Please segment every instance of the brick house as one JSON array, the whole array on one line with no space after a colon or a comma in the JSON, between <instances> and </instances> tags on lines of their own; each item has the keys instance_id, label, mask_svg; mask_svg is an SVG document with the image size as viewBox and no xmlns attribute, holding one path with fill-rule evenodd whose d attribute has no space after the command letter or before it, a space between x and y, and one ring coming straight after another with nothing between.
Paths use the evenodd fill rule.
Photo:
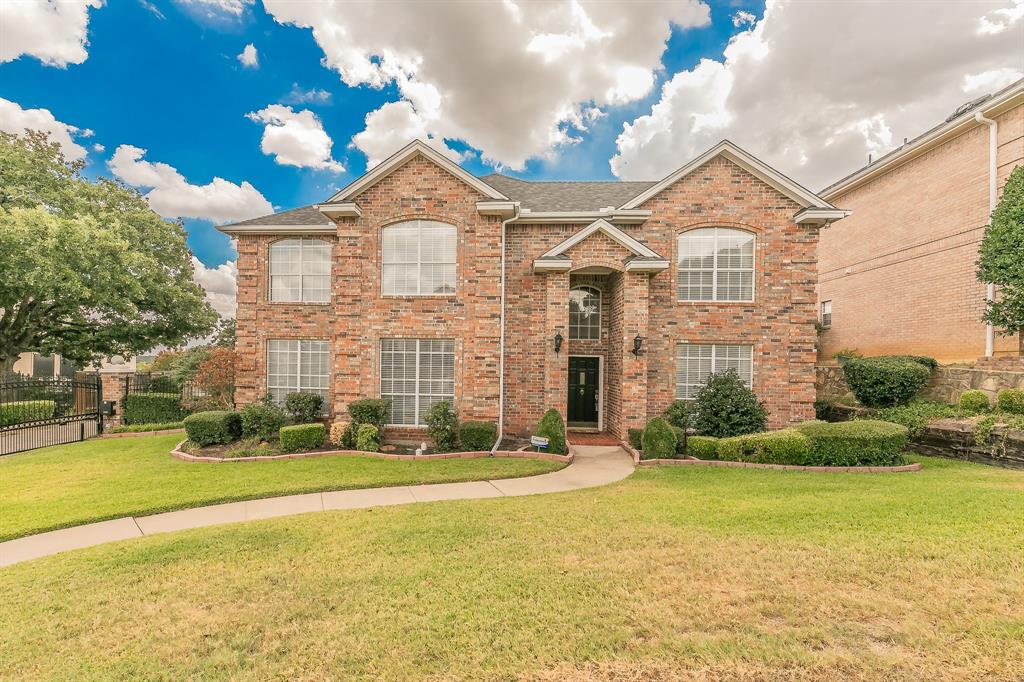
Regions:
<instances>
[{"instance_id":1,"label":"brick house","mask_svg":"<svg viewBox=\"0 0 1024 682\"><path fill-rule=\"evenodd\" d=\"M772 427L813 417L814 388L816 247L819 229L846 214L725 140L659 182L529 182L500 175L475 177L425 144L413 142L322 203L221 227L238 241L237 401L244 405L268 391L278 400L294 390L313 390L325 395L331 415L343 420L350 400L380 396L392 399L392 436L419 434L427 408L441 399L452 400L461 418L498 421L504 433L528 435L545 409L557 407L573 428L605 430L619 437L663 411L673 399L690 397L710 372L734 367L768 405Z\"/></svg>"},{"instance_id":2,"label":"brick house","mask_svg":"<svg viewBox=\"0 0 1024 682\"><path fill-rule=\"evenodd\" d=\"M819 306L826 328L822 335L822 357L828 357L841 348L855 348L867 355L898 353L930 355L944 362L974 360L984 355L1017 353L1017 338L993 335L982 321L987 287L975 277L978 249L1000 188L1014 168L1024 163L1024 79L999 92L959 108L945 122L820 192L826 200L854 211L839 229L823 231L819 244Z\"/></svg>"}]
</instances>

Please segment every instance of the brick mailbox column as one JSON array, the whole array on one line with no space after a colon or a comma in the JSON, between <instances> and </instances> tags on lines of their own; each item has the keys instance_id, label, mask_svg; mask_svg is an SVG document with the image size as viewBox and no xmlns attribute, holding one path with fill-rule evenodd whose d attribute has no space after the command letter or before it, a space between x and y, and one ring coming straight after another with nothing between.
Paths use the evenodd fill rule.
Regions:
<instances>
[{"instance_id":1,"label":"brick mailbox column","mask_svg":"<svg viewBox=\"0 0 1024 682\"><path fill-rule=\"evenodd\" d=\"M128 379L135 374L135 370L108 368L99 371L102 387L101 400L106 401L113 401L115 405L115 413L113 417L104 417L104 423L108 426L117 426L123 424L123 412L122 401L126 393Z\"/></svg>"}]
</instances>

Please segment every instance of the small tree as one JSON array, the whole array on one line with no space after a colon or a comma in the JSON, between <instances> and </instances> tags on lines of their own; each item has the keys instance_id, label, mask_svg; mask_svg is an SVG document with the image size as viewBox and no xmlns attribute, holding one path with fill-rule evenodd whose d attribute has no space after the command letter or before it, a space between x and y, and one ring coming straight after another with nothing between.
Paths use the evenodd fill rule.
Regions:
<instances>
[{"instance_id":1,"label":"small tree","mask_svg":"<svg viewBox=\"0 0 1024 682\"><path fill-rule=\"evenodd\" d=\"M458 421L457 416L449 401L440 401L432 406L425 418L428 436L434 441L435 446L439 452L448 452L454 450L457 440Z\"/></svg>"},{"instance_id":2,"label":"small tree","mask_svg":"<svg viewBox=\"0 0 1024 682\"><path fill-rule=\"evenodd\" d=\"M1019 353L1024 357L1024 166L1018 166L1011 174L1004 185L1001 199L992 215L981 244L977 275L982 282L1000 285L998 300L988 302L983 320L1000 329L1003 335L1018 334Z\"/></svg>"},{"instance_id":3,"label":"small tree","mask_svg":"<svg viewBox=\"0 0 1024 682\"><path fill-rule=\"evenodd\" d=\"M700 434L723 438L762 431L766 428L767 412L763 403L757 397L744 383L734 368L729 369L709 376L706 383L699 391L695 399L696 411L695 427Z\"/></svg>"},{"instance_id":4,"label":"small tree","mask_svg":"<svg viewBox=\"0 0 1024 682\"><path fill-rule=\"evenodd\" d=\"M199 364L195 374L195 384L214 400L221 408L230 408L233 404L233 397L235 385L235 367L236 357L233 348L218 347L211 349L206 359Z\"/></svg>"}]
</instances>

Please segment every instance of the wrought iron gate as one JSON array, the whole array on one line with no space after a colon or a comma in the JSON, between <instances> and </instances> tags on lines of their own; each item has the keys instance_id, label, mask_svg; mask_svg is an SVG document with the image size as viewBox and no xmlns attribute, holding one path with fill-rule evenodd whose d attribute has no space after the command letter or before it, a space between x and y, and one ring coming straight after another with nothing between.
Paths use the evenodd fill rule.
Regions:
<instances>
[{"instance_id":1,"label":"wrought iron gate","mask_svg":"<svg viewBox=\"0 0 1024 682\"><path fill-rule=\"evenodd\" d=\"M0 377L0 456L42 447L79 441L102 433L102 389L99 374L79 372L72 378L32 378L17 376Z\"/></svg>"}]
</instances>

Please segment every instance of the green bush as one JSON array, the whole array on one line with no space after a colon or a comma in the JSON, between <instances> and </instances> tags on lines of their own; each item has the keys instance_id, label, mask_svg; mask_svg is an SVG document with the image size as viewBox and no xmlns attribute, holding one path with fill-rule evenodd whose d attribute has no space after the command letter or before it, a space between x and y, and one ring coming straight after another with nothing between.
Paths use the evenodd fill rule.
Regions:
<instances>
[{"instance_id":1,"label":"green bush","mask_svg":"<svg viewBox=\"0 0 1024 682\"><path fill-rule=\"evenodd\" d=\"M667 459L676 457L677 436L672 427L665 418L657 417L649 422L643 431L642 440L643 459Z\"/></svg>"},{"instance_id":2,"label":"green bush","mask_svg":"<svg viewBox=\"0 0 1024 682\"><path fill-rule=\"evenodd\" d=\"M685 429L677 426L671 426L676 438L676 453L681 456L685 454L688 437Z\"/></svg>"},{"instance_id":3,"label":"green bush","mask_svg":"<svg viewBox=\"0 0 1024 682\"><path fill-rule=\"evenodd\" d=\"M932 421L939 419L961 417L962 413L956 407L939 402L921 399L914 399L909 404L879 409L871 415L871 420L890 422L903 425L908 429L910 438L919 436L926 425Z\"/></svg>"},{"instance_id":4,"label":"green bush","mask_svg":"<svg viewBox=\"0 0 1024 682\"><path fill-rule=\"evenodd\" d=\"M238 413L225 411L210 411L197 413L186 417L183 422L189 440L201 446L224 444L237 440L241 437L241 418Z\"/></svg>"},{"instance_id":5,"label":"green bush","mask_svg":"<svg viewBox=\"0 0 1024 682\"><path fill-rule=\"evenodd\" d=\"M741 461L743 457L742 442L742 436L734 436L717 440L716 447L716 459L727 461Z\"/></svg>"},{"instance_id":6,"label":"green bush","mask_svg":"<svg viewBox=\"0 0 1024 682\"><path fill-rule=\"evenodd\" d=\"M764 405L750 389L746 387L735 370L730 368L724 372L712 374L698 393L695 400L696 412L695 424L697 433L723 438L761 431L766 427L767 413Z\"/></svg>"},{"instance_id":7,"label":"green bush","mask_svg":"<svg viewBox=\"0 0 1024 682\"><path fill-rule=\"evenodd\" d=\"M326 427L320 423L313 423L309 424L300 424L282 427L279 431L280 446L282 451L290 453L314 450L323 446L327 437Z\"/></svg>"},{"instance_id":8,"label":"green bush","mask_svg":"<svg viewBox=\"0 0 1024 682\"><path fill-rule=\"evenodd\" d=\"M0 426L4 425L17 424L22 422L49 419L55 416L56 410L56 402L52 400L26 400L0 403Z\"/></svg>"},{"instance_id":9,"label":"green bush","mask_svg":"<svg viewBox=\"0 0 1024 682\"><path fill-rule=\"evenodd\" d=\"M458 441L461 448L465 451L489 451L497 439L497 426L494 422L472 421L466 421L458 425Z\"/></svg>"},{"instance_id":10,"label":"green bush","mask_svg":"<svg viewBox=\"0 0 1024 682\"><path fill-rule=\"evenodd\" d=\"M1002 389L997 394L997 408L1001 411L1013 414L1024 415L1024 390L1020 389Z\"/></svg>"},{"instance_id":11,"label":"green bush","mask_svg":"<svg viewBox=\"0 0 1024 682\"><path fill-rule=\"evenodd\" d=\"M362 399L351 402L348 407L348 411L354 424L372 424L378 428L378 431L383 431L384 427L387 422L390 411L391 400L387 399Z\"/></svg>"},{"instance_id":12,"label":"green bush","mask_svg":"<svg viewBox=\"0 0 1024 682\"><path fill-rule=\"evenodd\" d=\"M357 450L369 452L378 452L380 446L379 437L380 433L376 426L369 424L362 424L357 428L355 439L356 444L355 446Z\"/></svg>"},{"instance_id":13,"label":"green bush","mask_svg":"<svg viewBox=\"0 0 1024 682\"><path fill-rule=\"evenodd\" d=\"M567 452L565 425L560 413L556 409L552 408L545 412L538 424L533 435L549 438L549 443L548 452L556 454L566 454Z\"/></svg>"},{"instance_id":14,"label":"green bush","mask_svg":"<svg viewBox=\"0 0 1024 682\"><path fill-rule=\"evenodd\" d=\"M665 411L663 415L666 420L671 426L686 429L690 427L692 418L690 406L686 401L680 400L674 400Z\"/></svg>"},{"instance_id":15,"label":"green bush","mask_svg":"<svg viewBox=\"0 0 1024 682\"><path fill-rule=\"evenodd\" d=\"M920 361L904 356L881 356L862 358L849 358L843 365L844 376L854 395L861 404L870 407L886 407L908 403L929 380L931 373L930 369Z\"/></svg>"},{"instance_id":16,"label":"green bush","mask_svg":"<svg viewBox=\"0 0 1024 682\"><path fill-rule=\"evenodd\" d=\"M452 452L455 448L458 430L458 419L449 401L440 401L431 407L424 419L427 427L427 434L434 443L435 449L439 452Z\"/></svg>"},{"instance_id":17,"label":"green bush","mask_svg":"<svg viewBox=\"0 0 1024 682\"><path fill-rule=\"evenodd\" d=\"M760 463L798 465L808 465L811 461L811 441L807 436L795 429L782 429L782 430L751 434L743 437L744 441L742 447L746 460Z\"/></svg>"},{"instance_id":18,"label":"green bush","mask_svg":"<svg viewBox=\"0 0 1024 682\"><path fill-rule=\"evenodd\" d=\"M698 459L707 460L716 458L716 450L718 439L710 436L689 436L687 440L687 447L686 454Z\"/></svg>"},{"instance_id":19,"label":"green bush","mask_svg":"<svg viewBox=\"0 0 1024 682\"><path fill-rule=\"evenodd\" d=\"M287 394L285 401L285 409L297 424L301 424L317 422L321 418L325 401L321 395L309 392L296 392Z\"/></svg>"},{"instance_id":20,"label":"green bush","mask_svg":"<svg viewBox=\"0 0 1024 682\"><path fill-rule=\"evenodd\" d=\"M268 400L248 404L241 409L240 414L243 436L268 441L275 437L285 422L285 416L282 410Z\"/></svg>"},{"instance_id":21,"label":"green bush","mask_svg":"<svg viewBox=\"0 0 1024 682\"><path fill-rule=\"evenodd\" d=\"M894 359L911 361L922 365L929 369L929 371L933 371L937 369L939 365L938 361L933 358L927 356L911 355L896 355L892 356L886 356Z\"/></svg>"},{"instance_id":22,"label":"green bush","mask_svg":"<svg viewBox=\"0 0 1024 682\"><path fill-rule=\"evenodd\" d=\"M908 429L904 426L889 422L873 420L859 420L855 421L824 424L818 423L800 424L797 429L810 440L810 453L809 464L823 466L891 466L903 463L902 452L908 440Z\"/></svg>"},{"instance_id":23,"label":"green bush","mask_svg":"<svg viewBox=\"0 0 1024 682\"><path fill-rule=\"evenodd\" d=\"M122 402L124 423L129 424L156 423L181 421L187 414L181 405L181 397L179 393L161 392L150 392L148 393L137 393L125 395Z\"/></svg>"},{"instance_id":24,"label":"green bush","mask_svg":"<svg viewBox=\"0 0 1024 682\"><path fill-rule=\"evenodd\" d=\"M962 411L971 414L976 414L982 412L987 412L990 408L990 402L988 396L983 391L977 390L967 390L962 393L959 400L959 406Z\"/></svg>"},{"instance_id":25,"label":"green bush","mask_svg":"<svg viewBox=\"0 0 1024 682\"><path fill-rule=\"evenodd\" d=\"M642 439L643 429L637 428L631 428L627 430L627 440L631 447L638 451L642 449Z\"/></svg>"},{"instance_id":26,"label":"green bush","mask_svg":"<svg viewBox=\"0 0 1024 682\"><path fill-rule=\"evenodd\" d=\"M183 428L183 422L169 422L167 423L139 424L135 425L126 425L116 426L109 429L109 433L136 433L152 431L161 431L179 429Z\"/></svg>"}]
</instances>

